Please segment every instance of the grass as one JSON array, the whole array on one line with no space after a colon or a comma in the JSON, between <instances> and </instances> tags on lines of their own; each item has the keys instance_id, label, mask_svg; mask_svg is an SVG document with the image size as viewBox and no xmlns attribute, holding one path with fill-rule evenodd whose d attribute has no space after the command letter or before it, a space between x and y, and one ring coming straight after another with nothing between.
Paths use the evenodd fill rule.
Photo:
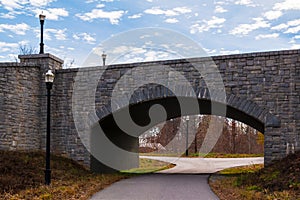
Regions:
<instances>
[{"instance_id":1,"label":"grass","mask_svg":"<svg viewBox=\"0 0 300 200\"><path fill-rule=\"evenodd\" d=\"M135 168L128 170L120 171L124 173L142 174L147 173L151 173L162 170L171 168L175 166L176 165L172 164L166 162L155 160L150 159L140 158L140 166L139 168Z\"/></svg>"},{"instance_id":2,"label":"grass","mask_svg":"<svg viewBox=\"0 0 300 200\"><path fill-rule=\"evenodd\" d=\"M213 158L237 158L254 157L262 157L265 155L261 154L233 154L215 153L202 154L200 153L190 153L188 157L192 157L190 158L196 157ZM158 156L175 157L186 157L184 153L183 155L177 154L169 154L151 153L140 153L140 155L147 156Z\"/></svg>"},{"instance_id":3,"label":"grass","mask_svg":"<svg viewBox=\"0 0 300 200\"><path fill-rule=\"evenodd\" d=\"M18 200L23 199L28 200L73 199L87 200L93 194L101 190L115 182L125 178L131 177L132 175L128 173L104 174L94 174L79 164L67 158L55 155L51 155L52 182L50 186L44 186L44 168L45 158L43 152L24 152L4 151L0 151L0 199L7 200ZM141 163L140 171L148 172L150 169L155 171L167 165L166 163L151 161L143 159ZM151 164L155 166L151 168Z\"/></svg>"},{"instance_id":4,"label":"grass","mask_svg":"<svg viewBox=\"0 0 300 200\"><path fill-rule=\"evenodd\" d=\"M215 175L212 175L210 179L210 185L214 192L218 195L220 199L256 199L260 200L267 199L271 199L296 200L300 199L300 151L296 154L291 155L281 160L276 162L265 168L261 165L252 165L250 166L233 168L224 170Z\"/></svg>"},{"instance_id":5,"label":"grass","mask_svg":"<svg viewBox=\"0 0 300 200\"><path fill-rule=\"evenodd\" d=\"M265 155L261 154L230 154L218 153L214 153L202 154L197 153L195 154L196 153L192 154L191 153L190 157L197 157L214 158L238 158L255 157L262 157Z\"/></svg>"},{"instance_id":6,"label":"grass","mask_svg":"<svg viewBox=\"0 0 300 200\"><path fill-rule=\"evenodd\" d=\"M219 174L224 175L233 175L231 174L235 175L240 174L253 173L263 168L265 166L262 164L253 164L255 165L244 166L236 167L225 169L219 172Z\"/></svg>"}]
</instances>

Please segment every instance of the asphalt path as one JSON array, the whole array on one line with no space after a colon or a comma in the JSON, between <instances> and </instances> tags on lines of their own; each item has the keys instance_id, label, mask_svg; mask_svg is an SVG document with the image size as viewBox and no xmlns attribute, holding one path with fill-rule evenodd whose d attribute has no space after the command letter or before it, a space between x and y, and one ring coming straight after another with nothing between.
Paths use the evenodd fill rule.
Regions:
<instances>
[{"instance_id":1,"label":"asphalt path","mask_svg":"<svg viewBox=\"0 0 300 200\"><path fill-rule=\"evenodd\" d=\"M217 200L218 198L211 190L208 184L208 178L210 173L214 173L220 170L231 167L263 163L263 158L260 157L256 158L185 158L163 157L142 156L140 157L170 162L177 165L173 168L161 171L154 174L148 174L122 180L113 184L110 186L92 196L91 200L185 200L183 199L192 200Z\"/></svg>"},{"instance_id":2,"label":"asphalt path","mask_svg":"<svg viewBox=\"0 0 300 200\"><path fill-rule=\"evenodd\" d=\"M149 174L135 177L128 179L124 179L97 193L90 200L217 200L218 198L211 190L207 182L209 175L199 175L177 174Z\"/></svg>"},{"instance_id":3,"label":"asphalt path","mask_svg":"<svg viewBox=\"0 0 300 200\"><path fill-rule=\"evenodd\" d=\"M199 158L201 157L193 158L184 158L168 157L146 156L140 156L140 158L145 158L163 161L172 163L176 165L176 166L170 169L169 169L157 172L160 173L180 173L197 174L201 174L214 173L221 170L227 168L256 164L260 164L264 163L264 158L262 157L240 158Z\"/></svg>"}]
</instances>

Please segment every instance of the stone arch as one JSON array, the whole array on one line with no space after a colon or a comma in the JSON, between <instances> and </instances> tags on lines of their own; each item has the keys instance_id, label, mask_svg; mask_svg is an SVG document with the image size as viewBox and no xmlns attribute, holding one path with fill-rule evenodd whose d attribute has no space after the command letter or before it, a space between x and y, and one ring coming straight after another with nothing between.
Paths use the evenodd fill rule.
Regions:
<instances>
[{"instance_id":1,"label":"stone arch","mask_svg":"<svg viewBox=\"0 0 300 200\"><path fill-rule=\"evenodd\" d=\"M239 97L233 94L226 95L226 101L227 112L225 117L228 117L240 121L253 127L263 133L265 127L271 127L276 128L280 127L281 122L279 118L271 113L270 113L268 109L260 106L256 103L250 100L245 98ZM129 103L128 100L130 98L121 98L114 101L112 103L119 110L127 106L131 107L137 105L148 103L154 101L158 103L158 104L163 101L168 101L168 99L181 98L185 99L194 98L192 93L188 92L185 86L179 86L181 85L175 87L175 90L179 91L184 95L179 96L175 96L171 91L161 86L151 87L151 88L139 90L131 96ZM205 104L205 106L213 104L217 105L221 105L223 101L218 101L218 97L211 101L210 94L207 88L196 88L195 93L201 108L201 104ZM97 116L99 117L99 121L101 121L107 117L112 114L111 105L105 105L96 111ZM188 114L211 114L209 110L201 109L200 113L185 113ZM124 94L125 96L129 94ZM180 115L175 116L179 117Z\"/></svg>"},{"instance_id":2,"label":"stone arch","mask_svg":"<svg viewBox=\"0 0 300 200\"><path fill-rule=\"evenodd\" d=\"M152 88L138 90L129 98L119 98L111 103L117 108L114 113L122 112L128 105L133 111L133 118L137 120L138 124L144 124L147 117L149 109L152 105L159 104L165 108L167 114L167 120L182 116L177 108L178 104L176 104L177 98L181 98L182 101L189 101L194 97L185 86L176 86L176 90L182 91L181 96L176 96L169 90L161 86L151 87ZM269 112L266 108L262 108L253 101L230 94L226 98L227 114L223 117L227 117L241 121L255 128L264 134L266 128L269 127L275 128L280 126L280 120ZM113 118L111 105L106 105L95 111L99 120L95 122L100 124L106 136L113 143L120 148L129 152L138 152L138 136L147 130L145 127L144 131L132 129L131 136L119 129ZM211 114L210 109L212 104L215 104L216 106L223 105L221 99L218 102L218 97L212 101L209 92L207 88L196 88L195 92L200 108L200 113L196 113L192 111L183 114L185 115L202 114ZM126 158L118 156L118 154L111 157L118 157L118 163L124 163L124 169L132 168L138 166L138 157L129 154ZM100 162L91 155L91 169L96 172L111 171L111 169ZM99 146L96 139L91 139L92 143L91 146ZM155 124L151 124L152 127L163 121L156 121ZM146 111L143 116L142 111ZM215 91L218 95L218 91ZM97 134L95 131L93 134ZM101 151L105 151L103 148ZM129 94L124 94L125 96Z\"/></svg>"}]
</instances>

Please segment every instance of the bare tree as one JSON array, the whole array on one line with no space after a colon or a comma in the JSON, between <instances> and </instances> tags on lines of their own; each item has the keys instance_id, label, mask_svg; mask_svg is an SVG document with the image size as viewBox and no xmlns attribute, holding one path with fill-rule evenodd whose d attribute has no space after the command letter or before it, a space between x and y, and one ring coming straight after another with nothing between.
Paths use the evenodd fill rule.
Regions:
<instances>
[{"instance_id":1,"label":"bare tree","mask_svg":"<svg viewBox=\"0 0 300 200\"><path fill-rule=\"evenodd\" d=\"M26 55L37 54L37 49L31 46L23 45L19 45L19 55Z\"/></svg>"}]
</instances>

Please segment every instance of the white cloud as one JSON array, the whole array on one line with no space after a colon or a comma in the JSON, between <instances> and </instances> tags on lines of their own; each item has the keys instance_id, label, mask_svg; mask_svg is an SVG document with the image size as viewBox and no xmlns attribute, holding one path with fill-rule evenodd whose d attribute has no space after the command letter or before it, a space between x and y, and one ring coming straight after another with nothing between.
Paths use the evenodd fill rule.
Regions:
<instances>
[{"instance_id":1,"label":"white cloud","mask_svg":"<svg viewBox=\"0 0 300 200\"><path fill-rule=\"evenodd\" d=\"M205 48L203 46L203 50L205 50L205 51L208 55L212 55L216 53L217 51L215 49L211 49Z\"/></svg>"},{"instance_id":2,"label":"white cloud","mask_svg":"<svg viewBox=\"0 0 300 200\"><path fill-rule=\"evenodd\" d=\"M285 10L300 10L300 4L299 0L285 0L285 1L278 3L275 4L273 8L275 10L280 10L278 11Z\"/></svg>"},{"instance_id":3,"label":"white cloud","mask_svg":"<svg viewBox=\"0 0 300 200\"><path fill-rule=\"evenodd\" d=\"M54 36L56 40L65 40L67 39L66 32L67 29L55 29L47 28L46 30L45 28L44 35L44 39L47 40L51 41ZM36 37L40 37L40 31L38 30L34 30L35 34L36 32Z\"/></svg>"},{"instance_id":4,"label":"white cloud","mask_svg":"<svg viewBox=\"0 0 300 200\"><path fill-rule=\"evenodd\" d=\"M37 7L46 6L52 2L56 0L29 0L30 4L33 6Z\"/></svg>"},{"instance_id":5,"label":"white cloud","mask_svg":"<svg viewBox=\"0 0 300 200\"><path fill-rule=\"evenodd\" d=\"M222 7L218 5L215 7L215 11L213 12L218 13L224 13L229 11L227 10Z\"/></svg>"},{"instance_id":6,"label":"white cloud","mask_svg":"<svg viewBox=\"0 0 300 200\"><path fill-rule=\"evenodd\" d=\"M297 20L288 21L287 25L288 23L288 26L296 26L300 25L300 19L295 19Z\"/></svg>"},{"instance_id":7,"label":"white cloud","mask_svg":"<svg viewBox=\"0 0 300 200\"><path fill-rule=\"evenodd\" d=\"M175 18L169 18L164 21L167 23L175 23L180 22Z\"/></svg>"},{"instance_id":8,"label":"white cloud","mask_svg":"<svg viewBox=\"0 0 300 200\"><path fill-rule=\"evenodd\" d=\"M300 49L300 44L293 44L291 47L291 49Z\"/></svg>"},{"instance_id":9,"label":"white cloud","mask_svg":"<svg viewBox=\"0 0 300 200\"><path fill-rule=\"evenodd\" d=\"M182 14L188 13L192 12L192 10L186 7L177 7L173 9L174 11L179 13Z\"/></svg>"},{"instance_id":10,"label":"white cloud","mask_svg":"<svg viewBox=\"0 0 300 200\"><path fill-rule=\"evenodd\" d=\"M272 20L277 19L283 15L283 12L281 11L296 10L300 10L300 2L297 0L284 0L283 2L277 3L273 6L272 10L265 13L262 15L265 17L269 20Z\"/></svg>"},{"instance_id":11,"label":"white cloud","mask_svg":"<svg viewBox=\"0 0 300 200\"><path fill-rule=\"evenodd\" d=\"M243 5L249 7L256 7L256 5L251 1L253 0L239 0L235 1L235 4L238 5Z\"/></svg>"},{"instance_id":12,"label":"white cloud","mask_svg":"<svg viewBox=\"0 0 300 200\"><path fill-rule=\"evenodd\" d=\"M0 24L0 32L4 32L6 30L10 31L18 35L25 35L26 33L30 28L30 26L24 23L19 24L14 25L6 24Z\"/></svg>"},{"instance_id":13,"label":"white cloud","mask_svg":"<svg viewBox=\"0 0 300 200\"><path fill-rule=\"evenodd\" d=\"M39 16L42 12L45 16L46 14L46 19L49 20L57 20L61 17L65 17L69 16L69 12L64 8L50 8L46 10L36 9L34 9L33 12L37 15L35 16Z\"/></svg>"},{"instance_id":14,"label":"white cloud","mask_svg":"<svg viewBox=\"0 0 300 200\"><path fill-rule=\"evenodd\" d=\"M225 18L221 18L214 16L213 16L211 20L203 20L201 25L198 23L191 26L190 31L191 34L194 34L198 32L200 33L206 31L208 31L213 28L221 28L226 20Z\"/></svg>"},{"instance_id":15,"label":"white cloud","mask_svg":"<svg viewBox=\"0 0 300 200\"><path fill-rule=\"evenodd\" d=\"M297 26L289 28L283 33L290 33L295 34L299 32L300 32L300 26Z\"/></svg>"},{"instance_id":16,"label":"white cloud","mask_svg":"<svg viewBox=\"0 0 300 200\"><path fill-rule=\"evenodd\" d=\"M273 30L280 30L285 29L289 27L287 24L281 24L277 25L271 28Z\"/></svg>"},{"instance_id":17,"label":"white cloud","mask_svg":"<svg viewBox=\"0 0 300 200\"><path fill-rule=\"evenodd\" d=\"M278 25L271 28L273 30L281 30L290 28L297 26L299 26L300 24L300 19L295 19L297 20L293 20L286 22L288 23L283 23ZM289 30L291 31L293 29Z\"/></svg>"},{"instance_id":18,"label":"white cloud","mask_svg":"<svg viewBox=\"0 0 300 200\"><path fill-rule=\"evenodd\" d=\"M10 11L12 11L16 9L21 9L23 4L24 4L27 2L23 0L0 0L0 5L1 5L6 9Z\"/></svg>"},{"instance_id":19,"label":"white cloud","mask_svg":"<svg viewBox=\"0 0 300 200\"><path fill-rule=\"evenodd\" d=\"M192 12L192 10L186 7L177 7L172 9L164 10L158 7L153 7L149 9L147 9L143 12L147 14L158 15L164 15L168 17L177 16L181 14L184 14Z\"/></svg>"},{"instance_id":20,"label":"white cloud","mask_svg":"<svg viewBox=\"0 0 300 200\"><path fill-rule=\"evenodd\" d=\"M1 5L6 9L10 11L12 11L18 9L23 9L24 5L29 5L35 7L43 7L48 5L52 2L57 0L0 0L0 5Z\"/></svg>"},{"instance_id":21,"label":"white cloud","mask_svg":"<svg viewBox=\"0 0 300 200\"><path fill-rule=\"evenodd\" d=\"M252 19L256 22L252 24L241 24L233 29L229 33L233 35L246 35L251 32L258 29L262 28L266 28L271 26L270 25L267 21L265 21L261 18L254 18Z\"/></svg>"},{"instance_id":22,"label":"white cloud","mask_svg":"<svg viewBox=\"0 0 300 200\"><path fill-rule=\"evenodd\" d=\"M77 40L82 40L88 43L89 44L94 44L96 40L96 39L91 36L90 34L86 33L80 33L78 34L73 34L73 38Z\"/></svg>"},{"instance_id":23,"label":"white cloud","mask_svg":"<svg viewBox=\"0 0 300 200\"><path fill-rule=\"evenodd\" d=\"M88 3L92 3L101 1L102 2L114 2L114 0L87 0L84 2Z\"/></svg>"},{"instance_id":24,"label":"white cloud","mask_svg":"<svg viewBox=\"0 0 300 200\"><path fill-rule=\"evenodd\" d=\"M77 14L75 15L81 19L81 20L86 21L93 21L94 19L98 19L100 18L105 19L109 19L110 23L113 24L118 24L120 20L125 13L126 12L122 10L116 11L105 11L101 9L93 9L92 11L84 14Z\"/></svg>"},{"instance_id":25,"label":"white cloud","mask_svg":"<svg viewBox=\"0 0 300 200\"><path fill-rule=\"evenodd\" d=\"M261 34L255 37L256 40L266 39L277 38L279 37L279 34L278 33L274 33L272 34Z\"/></svg>"},{"instance_id":26,"label":"white cloud","mask_svg":"<svg viewBox=\"0 0 300 200\"><path fill-rule=\"evenodd\" d=\"M63 29L50 29L51 31L54 35L57 40L66 40L67 36L66 38L66 32L65 34L66 30L66 29L61 30ZM48 30L47 28L46 31Z\"/></svg>"},{"instance_id":27,"label":"white cloud","mask_svg":"<svg viewBox=\"0 0 300 200\"><path fill-rule=\"evenodd\" d=\"M19 45L18 43L11 43L1 42L0 40L0 51L1 53L15 51L18 49Z\"/></svg>"},{"instance_id":28,"label":"white cloud","mask_svg":"<svg viewBox=\"0 0 300 200\"><path fill-rule=\"evenodd\" d=\"M7 13L0 13L0 18L9 19L14 19L15 17L15 15L11 12Z\"/></svg>"},{"instance_id":29,"label":"white cloud","mask_svg":"<svg viewBox=\"0 0 300 200\"><path fill-rule=\"evenodd\" d=\"M300 35L297 35L293 38L296 39L300 39Z\"/></svg>"},{"instance_id":30,"label":"white cloud","mask_svg":"<svg viewBox=\"0 0 300 200\"><path fill-rule=\"evenodd\" d=\"M240 50L225 50L222 48L221 47L220 54L222 55L237 54L241 53Z\"/></svg>"},{"instance_id":31,"label":"white cloud","mask_svg":"<svg viewBox=\"0 0 300 200\"><path fill-rule=\"evenodd\" d=\"M104 8L106 6L103 4L99 4L95 7L98 8Z\"/></svg>"},{"instance_id":32,"label":"white cloud","mask_svg":"<svg viewBox=\"0 0 300 200\"><path fill-rule=\"evenodd\" d=\"M214 1L214 4L217 5L224 5L229 4L225 1Z\"/></svg>"},{"instance_id":33,"label":"white cloud","mask_svg":"<svg viewBox=\"0 0 300 200\"><path fill-rule=\"evenodd\" d=\"M140 12L139 14L135 14L127 17L130 19L136 19L141 17L142 15Z\"/></svg>"},{"instance_id":34,"label":"white cloud","mask_svg":"<svg viewBox=\"0 0 300 200\"><path fill-rule=\"evenodd\" d=\"M283 15L284 14L280 11L276 11L272 10L274 11L269 11L263 14L263 16L267 18L268 20L272 20L277 19Z\"/></svg>"}]
</instances>

